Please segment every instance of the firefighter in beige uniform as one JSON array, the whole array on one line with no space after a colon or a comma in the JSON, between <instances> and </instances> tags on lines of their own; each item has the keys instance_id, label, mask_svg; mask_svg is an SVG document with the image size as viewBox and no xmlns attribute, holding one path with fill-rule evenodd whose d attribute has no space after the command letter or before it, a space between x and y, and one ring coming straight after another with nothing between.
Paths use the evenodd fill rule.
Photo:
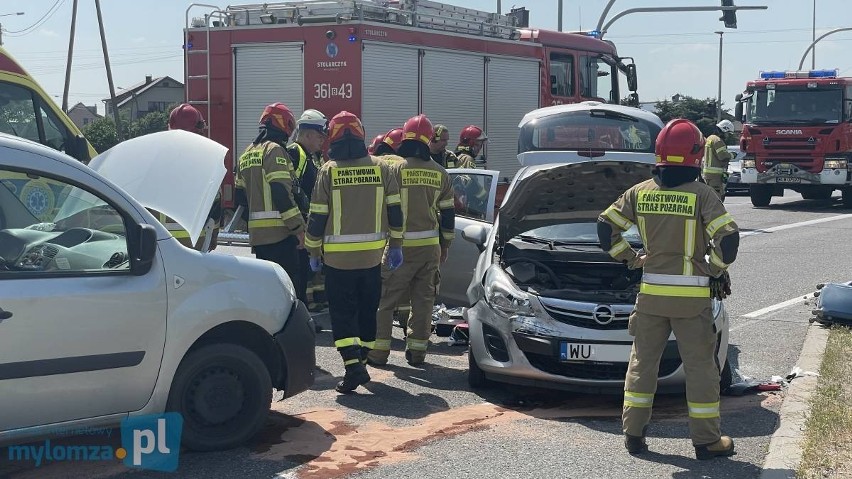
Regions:
<instances>
[{"instance_id":1,"label":"firefighter in beige uniform","mask_svg":"<svg viewBox=\"0 0 852 479\"><path fill-rule=\"evenodd\" d=\"M434 126L434 133L429 146L431 158L437 163L446 169L461 168L468 168L472 169L477 167L471 156L465 156L465 162L463 162L452 152L446 149L449 141L449 129L444 125L438 124Z\"/></svg>"},{"instance_id":2,"label":"firefighter in beige uniform","mask_svg":"<svg viewBox=\"0 0 852 479\"><path fill-rule=\"evenodd\" d=\"M700 171L704 139L697 127L686 119L669 121L656 140L657 167L654 178L631 187L599 217L598 230L601 247L632 269L643 268L642 284L628 328L634 340L625 383L623 421L626 447L631 454L646 452L645 435L657 386L659 361L670 334L674 331L685 369L690 432L697 458L702 459L732 455L734 451L733 439L720 433L720 368L716 354L717 335L712 314L711 295L721 299L730 292L727 268L736 258L739 241L738 227L710 187L696 180ZM640 257L620 234L637 224L646 252Z\"/></svg>"},{"instance_id":3,"label":"firefighter in beige uniform","mask_svg":"<svg viewBox=\"0 0 852 479\"><path fill-rule=\"evenodd\" d=\"M716 133L707 137L704 153L702 175L705 182L715 190L719 198L723 201L725 197L729 163L733 156L728 149L724 138L735 130L730 120L724 119L719 122L716 126Z\"/></svg>"},{"instance_id":4,"label":"firefighter in beige uniform","mask_svg":"<svg viewBox=\"0 0 852 479\"><path fill-rule=\"evenodd\" d=\"M437 291L437 272L441 262L446 260L447 252L454 235L454 210L452 186L445 169L431 160L428 146L433 134L433 127L427 117L420 115L408 120L403 127L404 139L398 151L406 162L393 164L400 182L404 221L403 248L405 264L395 271L383 270L382 296L377 317L377 331L375 348L368 354L368 360L373 364L386 364L389 356L391 340L393 310L405 296L410 297L412 310L406 331L406 360L411 364L420 364L425 361L431 328L431 315Z\"/></svg>"},{"instance_id":5,"label":"firefighter in beige uniform","mask_svg":"<svg viewBox=\"0 0 852 479\"><path fill-rule=\"evenodd\" d=\"M298 250L302 244L305 222L293 195L292 189L294 173L290 157L283 147L295 127L295 119L288 107L282 103L273 103L265 108L259 121L259 135L239 158L235 183L237 204L247 207L248 219L249 241L257 258L277 263L286 271L295 285L300 283L301 268L299 263Z\"/></svg>"},{"instance_id":6,"label":"firefighter in beige uniform","mask_svg":"<svg viewBox=\"0 0 852 479\"><path fill-rule=\"evenodd\" d=\"M403 222L398 183L390 173L387 164L368 155L364 139L364 130L359 118L344 110L329 121L330 161L322 166L312 194L305 245L310 254L310 265L313 272L323 269L334 343L344 362L345 376L335 389L339 392L348 393L371 380L365 365L368 352L374 347L376 328L376 315L382 291L380 265L386 244L390 241L390 250L386 257L388 267L395 270L402 262L402 230Z\"/></svg>"}]
</instances>

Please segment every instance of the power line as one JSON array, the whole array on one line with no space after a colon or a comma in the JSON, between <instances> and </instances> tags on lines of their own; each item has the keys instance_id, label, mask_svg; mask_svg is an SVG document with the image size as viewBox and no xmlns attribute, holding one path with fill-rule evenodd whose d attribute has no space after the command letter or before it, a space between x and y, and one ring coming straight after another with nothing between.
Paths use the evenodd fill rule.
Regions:
<instances>
[{"instance_id":1,"label":"power line","mask_svg":"<svg viewBox=\"0 0 852 479\"><path fill-rule=\"evenodd\" d=\"M21 30L13 31L6 30L9 35L14 37L18 37L26 35L30 33L42 25L53 16L53 15L66 0L57 0L50 8L41 18L31 25Z\"/></svg>"}]
</instances>

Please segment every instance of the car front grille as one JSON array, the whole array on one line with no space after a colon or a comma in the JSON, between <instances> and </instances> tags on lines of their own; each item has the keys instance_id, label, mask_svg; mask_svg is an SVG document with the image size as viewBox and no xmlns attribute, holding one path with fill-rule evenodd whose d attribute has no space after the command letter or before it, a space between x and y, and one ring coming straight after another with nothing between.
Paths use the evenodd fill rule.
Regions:
<instances>
[{"instance_id":1,"label":"car front grille","mask_svg":"<svg viewBox=\"0 0 852 479\"><path fill-rule=\"evenodd\" d=\"M599 330L626 330L630 313L631 313L634 305L605 305L548 298L540 298L542 306L551 318L562 323L583 328Z\"/></svg>"},{"instance_id":2,"label":"car front grille","mask_svg":"<svg viewBox=\"0 0 852 479\"><path fill-rule=\"evenodd\" d=\"M624 380L627 372L628 363L566 363L552 356L524 352L527 359L533 367L548 373L571 378L594 380ZM660 363L659 374L660 378L670 375L675 372L681 364L680 358L663 358Z\"/></svg>"}]
</instances>

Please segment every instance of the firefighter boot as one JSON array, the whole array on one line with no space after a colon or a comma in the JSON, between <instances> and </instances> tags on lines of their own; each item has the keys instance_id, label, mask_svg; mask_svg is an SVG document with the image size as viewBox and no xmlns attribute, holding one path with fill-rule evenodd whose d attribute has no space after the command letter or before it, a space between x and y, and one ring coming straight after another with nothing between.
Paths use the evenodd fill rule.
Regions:
<instances>
[{"instance_id":1,"label":"firefighter boot","mask_svg":"<svg viewBox=\"0 0 852 479\"><path fill-rule=\"evenodd\" d=\"M365 365L359 361L358 362L351 364L345 366L345 374L343 380L339 382L335 388L337 392L345 394L351 393L359 386L367 383L371 379Z\"/></svg>"},{"instance_id":2,"label":"firefighter boot","mask_svg":"<svg viewBox=\"0 0 852 479\"><path fill-rule=\"evenodd\" d=\"M722 436L719 440L713 443L699 446L695 446L696 456L698 460L705 460L717 457L731 456L735 454L734 445L734 441L729 436Z\"/></svg>"},{"instance_id":3,"label":"firefighter boot","mask_svg":"<svg viewBox=\"0 0 852 479\"><path fill-rule=\"evenodd\" d=\"M646 438L647 426L644 427L641 436L634 436L629 434L625 434L624 444L629 454L639 454L647 452L648 448L646 442Z\"/></svg>"}]
</instances>

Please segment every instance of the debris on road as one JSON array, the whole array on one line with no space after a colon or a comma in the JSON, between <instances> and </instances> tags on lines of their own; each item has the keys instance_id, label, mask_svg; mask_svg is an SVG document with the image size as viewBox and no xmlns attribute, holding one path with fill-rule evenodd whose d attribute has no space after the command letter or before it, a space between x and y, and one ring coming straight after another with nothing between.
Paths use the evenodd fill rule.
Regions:
<instances>
[{"instance_id":1,"label":"debris on road","mask_svg":"<svg viewBox=\"0 0 852 479\"><path fill-rule=\"evenodd\" d=\"M852 326L852 282L846 283L835 283L821 284L817 285L818 291L814 293L817 300L816 308L811 312L814 316L810 322L816 321L822 324L839 324Z\"/></svg>"}]
</instances>

